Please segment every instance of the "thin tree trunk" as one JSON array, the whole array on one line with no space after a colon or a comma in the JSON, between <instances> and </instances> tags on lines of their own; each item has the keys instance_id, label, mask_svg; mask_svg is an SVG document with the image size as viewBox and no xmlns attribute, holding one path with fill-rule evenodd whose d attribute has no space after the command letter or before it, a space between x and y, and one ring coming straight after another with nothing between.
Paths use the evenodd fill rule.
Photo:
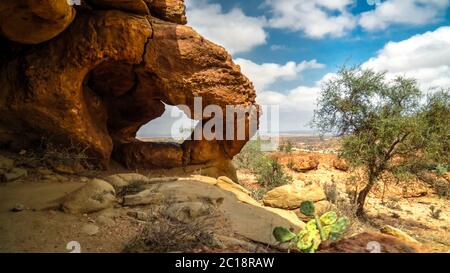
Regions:
<instances>
[{"instance_id":1,"label":"thin tree trunk","mask_svg":"<svg viewBox=\"0 0 450 273\"><path fill-rule=\"evenodd\" d=\"M381 201L384 206L385 204L385 193L387 185L387 181L382 181L384 182L382 194L382 199Z\"/></svg>"},{"instance_id":2,"label":"thin tree trunk","mask_svg":"<svg viewBox=\"0 0 450 273\"><path fill-rule=\"evenodd\" d=\"M367 219L366 214L364 210L364 206L366 198L371 190L374 184L375 184L376 178L376 177L371 175L370 174L368 183L365 188L364 188L359 192L357 200L357 209L356 214L358 218L363 219Z\"/></svg>"}]
</instances>

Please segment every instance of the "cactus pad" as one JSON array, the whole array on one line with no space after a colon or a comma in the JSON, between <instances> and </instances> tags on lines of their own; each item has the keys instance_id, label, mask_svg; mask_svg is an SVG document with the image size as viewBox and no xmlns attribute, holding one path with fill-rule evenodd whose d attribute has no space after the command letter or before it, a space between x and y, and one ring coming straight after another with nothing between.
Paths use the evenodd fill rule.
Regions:
<instances>
[{"instance_id":1,"label":"cactus pad","mask_svg":"<svg viewBox=\"0 0 450 273\"><path fill-rule=\"evenodd\" d=\"M273 231L273 235L278 242L287 242L292 240L296 238L297 236L297 235L286 228L282 227L276 227Z\"/></svg>"},{"instance_id":2,"label":"cactus pad","mask_svg":"<svg viewBox=\"0 0 450 273\"><path fill-rule=\"evenodd\" d=\"M314 203L310 201L305 201L301 203L300 208L301 213L307 216L314 216L315 210Z\"/></svg>"}]
</instances>

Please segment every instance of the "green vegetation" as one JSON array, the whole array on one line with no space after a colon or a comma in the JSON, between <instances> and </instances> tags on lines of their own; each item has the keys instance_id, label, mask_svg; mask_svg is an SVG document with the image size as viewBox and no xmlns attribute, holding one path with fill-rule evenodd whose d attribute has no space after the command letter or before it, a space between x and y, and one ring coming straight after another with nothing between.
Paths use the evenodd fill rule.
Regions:
<instances>
[{"instance_id":1,"label":"green vegetation","mask_svg":"<svg viewBox=\"0 0 450 273\"><path fill-rule=\"evenodd\" d=\"M280 144L278 149L279 149L280 152L289 153L291 153L293 148L294 148L294 143L290 140L286 140L284 141Z\"/></svg>"},{"instance_id":2,"label":"green vegetation","mask_svg":"<svg viewBox=\"0 0 450 273\"><path fill-rule=\"evenodd\" d=\"M307 201L301 203L300 210L302 213L308 216L314 217L314 219L309 221L301 231L297 235L284 227L276 227L273 231L273 235L277 241L284 243L289 242L294 243L297 248L303 252L308 253L314 253L323 241L330 240L335 240L339 239L345 230L348 224L348 220L344 217L339 218L335 212L331 211L325 213L320 217L316 214L313 202Z\"/></svg>"},{"instance_id":3,"label":"green vegetation","mask_svg":"<svg viewBox=\"0 0 450 273\"><path fill-rule=\"evenodd\" d=\"M292 182L293 180L291 176L285 173L283 166L275 159L270 158L263 156L258 163L255 169L255 174L257 178L258 183L267 188L270 189L287 184Z\"/></svg>"},{"instance_id":4,"label":"green vegetation","mask_svg":"<svg viewBox=\"0 0 450 273\"><path fill-rule=\"evenodd\" d=\"M239 169L247 169L254 173L259 184L269 190L273 188L287 184L292 182L292 177L285 173L283 166L275 159L270 158L263 153L261 148L262 142L258 137L256 140L252 140L247 143L239 154L235 157L234 162L235 166ZM256 196L262 193L262 191L256 192Z\"/></svg>"},{"instance_id":5,"label":"green vegetation","mask_svg":"<svg viewBox=\"0 0 450 273\"><path fill-rule=\"evenodd\" d=\"M448 172L448 166L446 166L439 164L440 165L436 166L435 171L438 176L443 176L444 174Z\"/></svg>"},{"instance_id":6,"label":"green vegetation","mask_svg":"<svg viewBox=\"0 0 450 273\"><path fill-rule=\"evenodd\" d=\"M313 125L323 133L331 132L341 137L341 145L340 156L354 166L360 166L365 169L367 182L364 188L358 192L357 201L357 216L365 219L364 203L369 192L381 177L383 173L389 171L399 178L406 179L414 175L420 178L420 174L434 169L440 164L449 165L450 153L450 96L449 90L436 91L425 97L419 89L415 80L399 77L389 81L383 73L379 73L357 67L349 69L344 67L338 72L337 76L324 84L318 103L318 108L315 112Z\"/></svg>"},{"instance_id":7,"label":"green vegetation","mask_svg":"<svg viewBox=\"0 0 450 273\"><path fill-rule=\"evenodd\" d=\"M259 137L255 140L248 141L239 154L235 157L233 161L236 168L241 169L247 169L253 171L259 166L260 162L264 156L261 148L262 142Z\"/></svg>"},{"instance_id":8,"label":"green vegetation","mask_svg":"<svg viewBox=\"0 0 450 273\"><path fill-rule=\"evenodd\" d=\"M430 208L430 216L435 219L439 220L441 217L442 210L437 208L433 205L431 205Z\"/></svg>"}]
</instances>

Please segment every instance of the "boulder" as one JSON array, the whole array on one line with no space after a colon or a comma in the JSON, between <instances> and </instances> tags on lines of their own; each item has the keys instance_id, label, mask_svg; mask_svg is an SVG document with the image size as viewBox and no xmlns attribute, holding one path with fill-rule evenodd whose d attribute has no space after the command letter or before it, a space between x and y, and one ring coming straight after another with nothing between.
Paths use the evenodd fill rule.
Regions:
<instances>
[{"instance_id":1,"label":"boulder","mask_svg":"<svg viewBox=\"0 0 450 273\"><path fill-rule=\"evenodd\" d=\"M185 13L185 9L184 0L145 0L148 4L152 15L160 19L171 22L179 24L183 24L183 25L187 23L187 19Z\"/></svg>"},{"instance_id":2,"label":"boulder","mask_svg":"<svg viewBox=\"0 0 450 273\"><path fill-rule=\"evenodd\" d=\"M419 242L415 239L409 235L405 232L399 229L393 227L389 225L385 225L387 226L383 226L380 230L383 234L385 234L393 236L399 239L407 242L412 243L418 244Z\"/></svg>"},{"instance_id":3,"label":"boulder","mask_svg":"<svg viewBox=\"0 0 450 273\"><path fill-rule=\"evenodd\" d=\"M344 171L345 172L349 170L349 166L347 162L343 159L338 158L338 159L333 160L333 167L338 170Z\"/></svg>"},{"instance_id":4,"label":"boulder","mask_svg":"<svg viewBox=\"0 0 450 273\"><path fill-rule=\"evenodd\" d=\"M365 232L354 236L334 242L330 242L330 241L322 243L319 248L319 252L326 253L417 253L422 251L420 246L406 242L392 236L374 232Z\"/></svg>"},{"instance_id":5,"label":"boulder","mask_svg":"<svg viewBox=\"0 0 450 273\"><path fill-rule=\"evenodd\" d=\"M103 210L112 207L114 204L116 199L115 196L115 190L110 184L105 181L98 179L93 179L85 185L79 189L67 195L64 199L61 206L64 211L69 213L76 214L80 214L91 213Z\"/></svg>"},{"instance_id":6,"label":"boulder","mask_svg":"<svg viewBox=\"0 0 450 273\"><path fill-rule=\"evenodd\" d=\"M68 0L42 0L38 1L28 0L5 0L0 2L0 34L10 40L21 43L28 44L38 44L49 40L55 37L65 30L73 21L76 13L74 8L68 4Z\"/></svg>"},{"instance_id":7,"label":"boulder","mask_svg":"<svg viewBox=\"0 0 450 273\"><path fill-rule=\"evenodd\" d=\"M297 231L304 227L304 223L298 219L294 212L276 208L264 207L242 190L239 185L235 184L223 188L224 183L214 179L197 175L181 179L177 181L155 184L150 185L147 194L152 192L161 194L159 205L164 204L168 207L167 212L169 216L179 220L189 222L196 218L206 216L213 211L222 215L230 226L233 232L248 239L265 244L277 244L272 234L273 228L277 226L283 226ZM227 185L231 182L227 180Z\"/></svg>"},{"instance_id":8,"label":"boulder","mask_svg":"<svg viewBox=\"0 0 450 273\"><path fill-rule=\"evenodd\" d=\"M319 161L317 157L313 156L309 156L307 157L296 157L292 159L291 165L291 169L297 172L306 172L308 171L317 169L319 165Z\"/></svg>"},{"instance_id":9,"label":"boulder","mask_svg":"<svg viewBox=\"0 0 450 273\"><path fill-rule=\"evenodd\" d=\"M272 207L286 209L291 210L299 208L301 203L304 201L310 201L315 202L325 200L326 196L324 190L319 186L314 184L305 186L298 182L294 182L294 183L278 187L266 193L262 200L264 205Z\"/></svg>"},{"instance_id":10,"label":"boulder","mask_svg":"<svg viewBox=\"0 0 450 273\"><path fill-rule=\"evenodd\" d=\"M140 211L131 211L126 214L138 220L143 221L147 221L149 218L148 214L146 212Z\"/></svg>"}]
</instances>

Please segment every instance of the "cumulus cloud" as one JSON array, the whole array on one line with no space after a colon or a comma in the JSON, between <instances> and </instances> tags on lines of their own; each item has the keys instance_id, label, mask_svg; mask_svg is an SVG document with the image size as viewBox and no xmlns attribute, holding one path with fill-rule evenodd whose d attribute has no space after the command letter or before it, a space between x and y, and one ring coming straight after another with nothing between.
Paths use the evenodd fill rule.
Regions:
<instances>
[{"instance_id":1,"label":"cumulus cloud","mask_svg":"<svg viewBox=\"0 0 450 273\"><path fill-rule=\"evenodd\" d=\"M398 42L389 42L379 51L377 56L370 59L362 65L365 68L370 68L379 71L386 71L388 76L392 78L399 75L416 78L423 89L427 89L435 87L450 87L450 26L446 26L423 34L416 35L408 39Z\"/></svg>"},{"instance_id":2,"label":"cumulus cloud","mask_svg":"<svg viewBox=\"0 0 450 273\"><path fill-rule=\"evenodd\" d=\"M394 24L421 25L436 21L441 15L445 13L445 9L450 6L450 0L389 0L381 3L382 4L377 5L375 9L361 14L359 22L362 27L367 30L377 30L386 29L389 25Z\"/></svg>"},{"instance_id":3,"label":"cumulus cloud","mask_svg":"<svg viewBox=\"0 0 450 273\"><path fill-rule=\"evenodd\" d=\"M212 4L205 0L191 0L186 2L188 19L188 24L205 37L210 40L226 48L232 54L250 51L257 46L265 44L267 39L267 34L264 28L267 20L263 17L253 17L245 15L241 9L236 8L224 13L220 4Z\"/></svg>"},{"instance_id":4,"label":"cumulus cloud","mask_svg":"<svg viewBox=\"0 0 450 273\"><path fill-rule=\"evenodd\" d=\"M314 110L316 106L316 102L320 95L320 91L323 83L336 75L333 73L329 73L325 75L312 86L299 86L293 89L282 92L276 91L264 91L258 92L257 101L260 105L270 106L271 105L278 105L280 112L279 118L280 117L278 125L280 132L285 132L301 130L310 130L309 123L312 119ZM271 126L271 121L266 121L262 115L262 123L269 123L266 127Z\"/></svg>"},{"instance_id":5,"label":"cumulus cloud","mask_svg":"<svg viewBox=\"0 0 450 273\"><path fill-rule=\"evenodd\" d=\"M275 28L284 28L296 31L303 31L306 36L314 38L322 38L326 36L332 36L337 37L345 35L347 31L352 30L357 24L357 20L348 9L353 4L353 0L266 0L265 3L271 10L273 16L269 20L269 26Z\"/></svg>"},{"instance_id":6,"label":"cumulus cloud","mask_svg":"<svg viewBox=\"0 0 450 273\"><path fill-rule=\"evenodd\" d=\"M315 60L307 61L303 61L299 63L292 61L285 63L287 64L282 65L274 63L268 63L258 64L246 59L239 58L234 61L241 66L241 71L253 82L256 89L261 91L266 89L269 85L275 82L280 79L283 80L291 80L296 78L304 71L308 69L318 69L326 66L320 63Z\"/></svg>"}]
</instances>

